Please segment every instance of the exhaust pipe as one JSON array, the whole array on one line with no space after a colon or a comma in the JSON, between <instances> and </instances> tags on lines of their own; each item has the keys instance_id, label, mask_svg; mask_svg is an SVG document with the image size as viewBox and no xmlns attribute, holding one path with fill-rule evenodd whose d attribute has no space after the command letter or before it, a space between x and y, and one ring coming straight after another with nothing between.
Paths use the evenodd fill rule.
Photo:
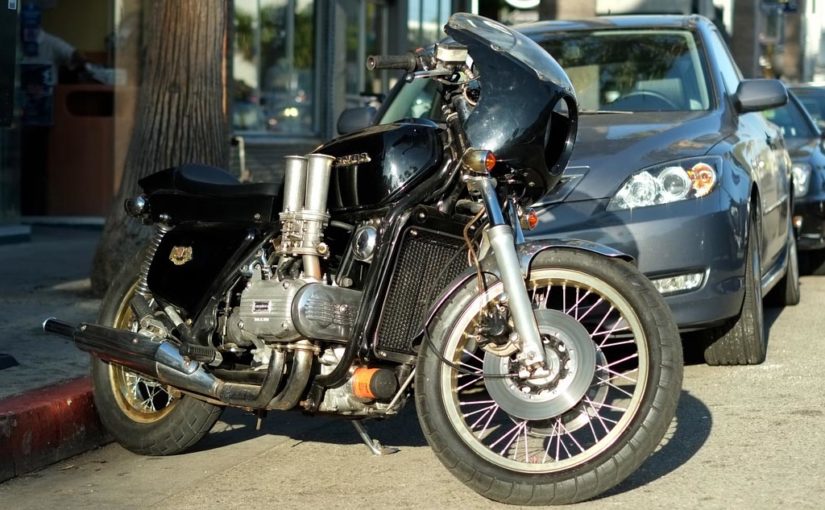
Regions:
<instances>
[{"instance_id":1,"label":"exhaust pipe","mask_svg":"<svg viewBox=\"0 0 825 510\"><path fill-rule=\"evenodd\" d=\"M84 323L77 327L51 317L43 322L43 331L73 338L77 347L105 361L115 363L182 390L214 398L229 405L259 409L267 408L274 399L283 374L286 355L283 351L273 351L266 376L261 386L223 381L205 370L200 362L185 359L175 345L168 341L125 330ZM304 380L301 389L293 388L289 383L282 393L302 393L306 385ZM300 366L307 365L302 356ZM311 366L311 355L308 362Z\"/></svg>"}]
</instances>

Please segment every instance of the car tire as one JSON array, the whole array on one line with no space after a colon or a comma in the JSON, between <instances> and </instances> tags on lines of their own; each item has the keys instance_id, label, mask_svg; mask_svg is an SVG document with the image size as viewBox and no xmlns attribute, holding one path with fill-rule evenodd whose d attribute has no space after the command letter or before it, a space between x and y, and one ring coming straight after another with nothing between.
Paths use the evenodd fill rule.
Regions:
<instances>
[{"instance_id":1,"label":"car tire","mask_svg":"<svg viewBox=\"0 0 825 510\"><path fill-rule=\"evenodd\" d=\"M706 363L713 366L724 365L754 365L762 363L765 359L767 348L767 337L765 333L761 287L761 268L759 244L755 226L756 222L751 218L749 230L748 245L744 284L745 290L741 313L726 325L707 331L709 341L704 350L704 358Z\"/></svg>"},{"instance_id":2,"label":"car tire","mask_svg":"<svg viewBox=\"0 0 825 510\"><path fill-rule=\"evenodd\" d=\"M796 239L793 231L791 228L788 243L788 262L785 276L780 281L768 294L765 299L765 303L770 306L778 307L793 306L799 304L801 295L799 279L800 269Z\"/></svg>"}]
</instances>

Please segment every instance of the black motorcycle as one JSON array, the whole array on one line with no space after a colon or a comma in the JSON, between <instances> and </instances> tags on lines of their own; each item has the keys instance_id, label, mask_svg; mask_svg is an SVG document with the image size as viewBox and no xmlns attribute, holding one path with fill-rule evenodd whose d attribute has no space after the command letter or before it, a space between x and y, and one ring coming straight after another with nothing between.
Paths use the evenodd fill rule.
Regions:
<instances>
[{"instance_id":1,"label":"black motorcycle","mask_svg":"<svg viewBox=\"0 0 825 510\"><path fill-rule=\"evenodd\" d=\"M191 447L209 431L226 405L264 414L273 409L348 417L374 454L388 451L368 436L362 420L395 416L413 394L424 435L446 467L474 490L493 500L521 504L566 503L590 498L614 486L636 469L658 445L674 416L682 380L681 341L662 297L624 254L599 244L567 239L533 242L524 239L538 218L528 206L557 185L574 145L578 109L571 83L554 59L531 40L498 23L470 14L454 14L445 28L450 39L416 55L370 57L369 68L406 70L408 80L429 79L438 86L439 121L413 120L374 126L333 140L306 156L287 157L283 191L270 184L241 184L224 170L192 164L165 170L140 181L145 194L127 201L127 212L156 228L148 250L118 276L104 299L98 324L70 325L50 318L43 328L66 335L91 354L95 403L103 423L117 441L135 453L170 455Z\"/></svg>"}]
</instances>

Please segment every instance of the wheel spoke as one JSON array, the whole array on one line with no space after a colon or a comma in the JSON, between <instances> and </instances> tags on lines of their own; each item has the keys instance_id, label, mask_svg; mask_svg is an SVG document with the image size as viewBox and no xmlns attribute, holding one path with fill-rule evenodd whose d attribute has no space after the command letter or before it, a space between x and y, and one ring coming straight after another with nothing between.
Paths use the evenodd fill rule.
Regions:
<instances>
[{"instance_id":1,"label":"wheel spoke","mask_svg":"<svg viewBox=\"0 0 825 510\"><path fill-rule=\"evenodd\" d=\"M444 346L444 355L455 363L452 371L441 371L443 401L453 406L451 417L462 430L461 437L474 452L486 460L505 469L539 473L560 472L596 459L628 425L631 411L637 409L644 385L639 384L650 360L645 333L626 298L613 287L605 286L591 276L560 269L542 269L527 282L528 295L534 310L552 310L567 316L535 313L549 354L553 348L561 361L566 363L565 347L594 347L596 356L588 361L594 379L583 382L578 405L555 412L556 390L572 377L565 373L553 379L531 379L515 385L503 378L515 371L516 358L509 354L501 360L500 373L488 374L484 364L489 355L479 344L477 333L479 315L464 314ZM493 286L472 305L478 313L498 298L503 288ZM552 320L576 322L581 326L576 338L558 324L558 339L550 340ZM553 412L539 411L541 405L547 405ZM566 329L574 330L575 323Z\"/></svg>"},{"instance_id":2,"label":"wheel spoke","mask_svg":"<svg viewBox=\"0 0 825 510\"><path fill-rule=\"evenodd\" d=\"M461 391L483 379L483 375L478 375L480 376L476 376L472 379L466 383L463 384L457 388L457 391ZM464 374L468 376L470 375L468 374Z\"/></svg>"},{"instance_id":3,"label":"wheel spoke","mask_svg":"<svg viewBox=\"0 0 825 510\"><path fill-rule=\"evenodd\" d=\"M607 368L620 363L633 359L638 358L638 353L633 354L621 359L613 361L604 366L604 368Z\"/></svg>"},{"instance_id":4,"label":"wheel spoke","mask_svg":"<svg viewBox=\"0 0 825 510\"><path fill-rule=\"evenodd\" d=\"M626 373L621 373L610 369L605 366L598 366L596 370L603 370L612 376L605 380L607 381L611 381L617 378L621 378L632 384L636 384L639 380L627 376L626 374L638 371L635 369Z\"/></svg>"}]
</instances>

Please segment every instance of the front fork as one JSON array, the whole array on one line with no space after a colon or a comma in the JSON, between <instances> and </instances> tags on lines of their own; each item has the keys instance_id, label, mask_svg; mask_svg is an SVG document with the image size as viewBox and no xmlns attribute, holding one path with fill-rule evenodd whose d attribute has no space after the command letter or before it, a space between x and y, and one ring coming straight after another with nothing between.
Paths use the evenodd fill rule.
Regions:
<instances>
[{"instance_id":1,"label":"front fork","mask_svg":"<svg viewBox=\"0 0 825 510\"><path fill-rule=\"evenodd\" d=\"M520 353L516 357L537 376L546 370L546 356L530 298L526 287L520 261L516 249L516 235L520 243L524 241L513 204L509 204L509 213L512 225L506 221L496 193L493 179L488 176L474 176L468 178L468 185L480 194L485 206L491 226L486 233L498 268L500 278L509 302L510 311L519 341Z\"/></svg>"}]
</instances>

